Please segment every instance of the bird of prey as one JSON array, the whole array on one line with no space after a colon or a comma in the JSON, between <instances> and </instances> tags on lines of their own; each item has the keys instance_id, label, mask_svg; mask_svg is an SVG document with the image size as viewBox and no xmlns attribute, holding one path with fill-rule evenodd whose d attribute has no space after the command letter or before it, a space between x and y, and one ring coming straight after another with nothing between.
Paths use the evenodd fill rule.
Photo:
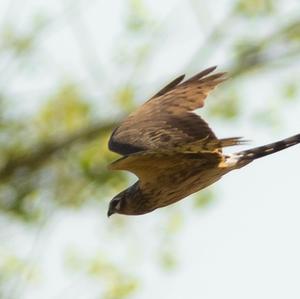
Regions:
<instances>
[{"instance_id":1,"label":"bird of prey","mask_svg":"<svg viewBox=\"0 0 300 299\"><path fill-rule=\"evenodd\" d=\"M109 203L108 216L115 213L129 215L139 215L151 212L156 209L170 205L216 182L224 175L231 171L242 167L257 159L300 143L300 134L285 139L274 143L230 154L223 154L222 148L241 144L245 141L238 137L219 139L202 118L193 112L195 109L203 107L206 97L217 85L225 80L225 73L212 73L217 67L211 67L184 81L184 75L177 78L163 88L124 120L112 133L108 145L110 150L124 156L109 165L109 169L130 171L137 176L139 180L131 186L114 197Z\"/></svg>"}]
</instances>

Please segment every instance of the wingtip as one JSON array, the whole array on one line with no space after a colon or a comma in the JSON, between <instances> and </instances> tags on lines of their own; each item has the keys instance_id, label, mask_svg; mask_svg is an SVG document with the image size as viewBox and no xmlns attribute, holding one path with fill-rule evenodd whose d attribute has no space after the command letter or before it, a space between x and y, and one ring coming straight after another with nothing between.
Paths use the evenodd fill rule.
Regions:
<instances>
[{"instance_id":1,"label":"wingtip","mask_svg":"<svg viewBox=\"0 0 300 299\"><path fill-rule=\"evenodd\" d=\"M186 75L184 74L182 74L182 75L178 77L178 81L180 82L184 79Z\"/></svg>"},{"instance_id":2,"label":"wingtip","mask_svg":"<svg viewBox=\"0 0 300 299\"><path fill-rule=\"evenodd\" d=\"M193 76L184 82L184 83L188 83L193 81L204 80L208 74L212 73L217 67L217 65L207 68ZM210 75L213 76L215 75Z\"/></svg>"},{"instance_id":3,"label":"wingtip","mask_svg":"<svg viewBox=\"0 0 300 299\"><path fill-rule=\"evenodd\" d=\"M203 77L212 72L216 70L217 69L217 65L213 66L212 66L203 70L203 71L199 73L200 76L200 73L202 77Z\"/></svg>"},{"instance_id":4,"label":"wingtip","mask_svg":"<svg viewBox=\"0 0 300 299\"><path fill-rule=\"evenodd\" d=\"M238 143L236 144L239 145L246 145L252 142L253 141L249 139L245 139L244 137L238 137L236 138Z\"/></svg>"},{"instance_id":5,"label":"wingtip","mask_svg":"<svg viewBox=\"0 0 300 299\"><path fill-rule=\"evenodd\" d=\"M211 69L211 71L213 71L217 69L218 65L215 65L207 69Z\"/></svg>"}]
</instances>

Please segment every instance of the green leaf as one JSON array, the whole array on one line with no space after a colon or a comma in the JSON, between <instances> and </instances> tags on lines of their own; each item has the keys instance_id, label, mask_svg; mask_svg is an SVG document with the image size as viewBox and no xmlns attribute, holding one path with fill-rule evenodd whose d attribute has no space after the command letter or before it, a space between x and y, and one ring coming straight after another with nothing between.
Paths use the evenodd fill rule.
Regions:
<instances>
[{"instance_id":1,"label":"green leaf","mask_svg":"<svg viewBox=\"0 0 300 299\"><path fill-rule=\"evenodd\" d=\"M274 0L238 0L235 7L235 12L238 14L249 17L256 16L260 15L261 16L269 15L274 12L275 9L275 5Z\"/></svg>"},{"instance_id":2,"label":"green leaf","mask_svg":"<svg viewBox=\"0 0 300 299\"><path fill-rule=\"evenodd\" d=\"M213 190L211 189L205 189L195 196L194 203L194 207L197 209L201 209L206 207L211 204L214 200L215 198L215 194Z\"/></svg>"},{"instance_id":3,"label":"green leaf","mask_svg":"<svg viewBox=\"0 0 300 299\"><path fill-rule=\"evenodd\" d=\"M283 86L282 93L283 97L282 100L285 101L294 101L296 99L299 94L299 87L297 83L295 82L291 82Z\"/></svg>"}]
</instances>

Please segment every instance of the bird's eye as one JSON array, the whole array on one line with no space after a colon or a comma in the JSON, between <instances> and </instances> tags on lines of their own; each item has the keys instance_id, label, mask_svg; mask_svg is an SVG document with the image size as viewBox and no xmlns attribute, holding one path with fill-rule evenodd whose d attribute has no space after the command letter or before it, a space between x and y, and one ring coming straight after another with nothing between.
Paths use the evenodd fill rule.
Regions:
<instances>
[{"instance_id":1,"label":"bird's eye","mask_svg":"<svg viewBox=\"0 0 300 299\"><path fill-rule=\"evenodd\" d=\"M115 210L119 210L120 208L120 200L119 199L115 199L113 202L113 206Z\"/></svg>"}]
</instances>

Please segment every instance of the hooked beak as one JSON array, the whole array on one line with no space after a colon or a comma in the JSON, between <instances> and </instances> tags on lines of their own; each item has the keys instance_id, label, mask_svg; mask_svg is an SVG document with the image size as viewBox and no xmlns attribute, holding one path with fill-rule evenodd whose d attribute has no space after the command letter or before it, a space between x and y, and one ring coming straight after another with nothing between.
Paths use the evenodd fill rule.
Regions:
<instances>
[{"instance_id":1,"label":"hooked beak","mask_svg":"<svg viewBox=\"0 0 300 299\"><path fill-rule=\"evenodd\" d=\"M108 217L109 217L113 214L116 213L110 209L108 209L107 216Z\"/></svg>"}]
</instances>

